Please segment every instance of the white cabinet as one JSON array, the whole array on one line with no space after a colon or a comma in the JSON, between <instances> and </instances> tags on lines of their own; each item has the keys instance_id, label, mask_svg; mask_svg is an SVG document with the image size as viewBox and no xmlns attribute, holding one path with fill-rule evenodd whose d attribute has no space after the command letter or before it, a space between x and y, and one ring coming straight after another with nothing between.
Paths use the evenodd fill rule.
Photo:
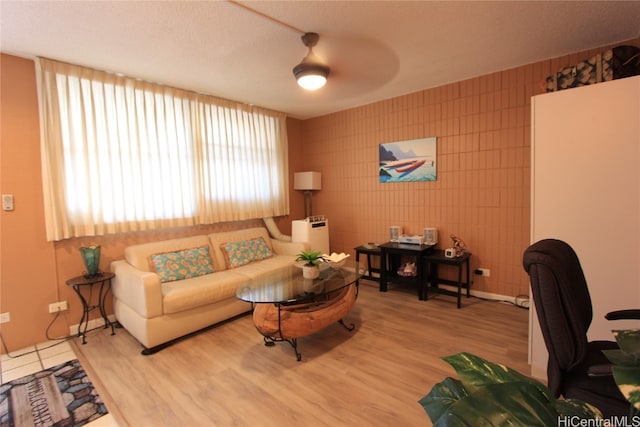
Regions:
<instances>
[{"instance_id":1,"label":"white cabinet","mask_svg":"<svg viewBox=\"0 0 640 427\"><path fill-rule=\"evenodd\" d=\"M603 316L609 311L626 308L640 308L640 76L532 97L531 105L532 123L532 139L531 238L532 242L547 238L556 238L567 241L578 254L588 283L594 312L588 339L614 340L610 329L625 327L639 327L638 322L607 322ZM546 379L547 351L532 306L530 321L530 360L533 376Z\"/></svg>"}]
</instances>

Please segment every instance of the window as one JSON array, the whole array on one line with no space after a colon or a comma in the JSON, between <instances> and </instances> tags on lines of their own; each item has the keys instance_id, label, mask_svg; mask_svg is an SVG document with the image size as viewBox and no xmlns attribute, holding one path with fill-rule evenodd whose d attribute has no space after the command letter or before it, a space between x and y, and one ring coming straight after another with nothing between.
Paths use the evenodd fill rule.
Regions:
<instances>
[{"instance_id":1,"label":"window","mask_svg":"<svg viewBox=\"0 0 640 427\"><path fill-rule=\"evenodd\" d=\"M288 214L286 117L282 114L112 74L44 59L38 59L38 78L41 115L43 178L48 240L57 240L72 237L239 220Z\"/></svg>"}]
</instances>

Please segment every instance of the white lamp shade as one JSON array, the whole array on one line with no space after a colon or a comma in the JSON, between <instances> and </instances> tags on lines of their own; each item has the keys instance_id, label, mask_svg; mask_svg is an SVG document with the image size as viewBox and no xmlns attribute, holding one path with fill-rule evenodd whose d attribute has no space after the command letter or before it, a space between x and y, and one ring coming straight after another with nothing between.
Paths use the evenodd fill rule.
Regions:
<instances>
[{"instance_id":1,"label":"white lamp shade","mask_svg":"<svg viewBox=\"0 0 640 427\"><path fill-rule=\"evenodd\" d=\"M294 190L321 190L321 172L300 172L298 173L294 173Z\"/></svg>"}]
</instances>

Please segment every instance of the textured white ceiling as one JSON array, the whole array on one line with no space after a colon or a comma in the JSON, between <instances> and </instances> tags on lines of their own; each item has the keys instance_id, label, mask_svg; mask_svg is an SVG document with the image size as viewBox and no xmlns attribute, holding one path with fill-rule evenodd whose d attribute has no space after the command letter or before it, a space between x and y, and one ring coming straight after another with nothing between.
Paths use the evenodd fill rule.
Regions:
<instances>
[{"instance_id":1,"label":"textured white ceiling","mask_svg":"<svg viewBox=\"0 0 640 427\"><path fill-rule=\"evenodd\" d=\"M502 1L496 2L474 1L240 1L243 5L286 24L282 25L228 1L24 1L0 0L0 51L29 58L40 56L111 71L284 112L295 118L315 117L388 98L562 55L640 37L640 1ZM291 70L307 54L299 33L289 27L320 33L320 40L314 51L332 68L327 85L319 91L307 92L297 86Z\"/></svg>"}]
</instances>

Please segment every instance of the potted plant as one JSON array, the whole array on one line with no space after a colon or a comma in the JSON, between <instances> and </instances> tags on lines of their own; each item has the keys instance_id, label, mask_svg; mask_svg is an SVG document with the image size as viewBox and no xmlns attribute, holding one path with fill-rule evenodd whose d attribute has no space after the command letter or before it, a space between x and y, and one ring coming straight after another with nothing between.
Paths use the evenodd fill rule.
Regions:
<instances>
[{"instance_id":1,"label":"potted plant","mask_svg":"<svg viewBox=\"0 0 640 427\"><path fill-rule=\"evenodd\" d=\"M613 333L619 348L615 350L603 350L604 355L613 363L612 374L617 385L623 395L631 403L630 413L630 417L637 416L640 410L640 329L630 329L628 330L614 330Z\"/></svg>"},{"instance_id":2,"label":"potted plant","mask_svg":"<svg viewBox=\"0 0 640 427\"><path fill-rule=\"evenodd\" d=\"M472 354L464 352L442 358L456 370L460 380L448 377L434 386L430 392L419 401L432 421L434 427L491 426L517 425L522 426L546 426L557 425L559 419L597 419L602 417L600 411L587 403L572 399L557 399L544 384L507 367L487 361Z\"/></svg>"},{"instance_id":3,"label":"potted plant","mask_svg":"<svg viewBox=\"0 0 640 427\"><path fill-rule=\"evenodd\" d=\"M309 279L316 279L319 275L319 270L318 265L324 261L324 257L320 251L312 251L303 251L298 254L296 260L297 262L304 261L303 267L303 277Z\"/></svg>"}]
</instances>

